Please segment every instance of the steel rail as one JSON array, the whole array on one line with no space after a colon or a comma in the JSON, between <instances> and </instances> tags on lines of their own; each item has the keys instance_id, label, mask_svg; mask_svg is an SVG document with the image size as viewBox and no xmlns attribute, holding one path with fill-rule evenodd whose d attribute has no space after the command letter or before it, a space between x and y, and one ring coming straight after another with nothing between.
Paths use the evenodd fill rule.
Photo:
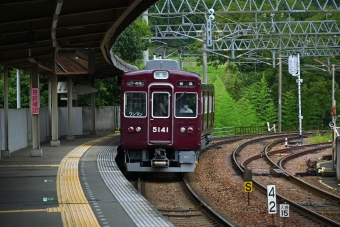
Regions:
<instances>
[{"instance_id":1,"label":"steel rail","mask_svg":"<svg viewBox=\"0 0 340 227\"><path fill-rule=\"evenodd\" d=\"M233 227L235 225L233 225L228 221L225 219L214 210L199 197L194 191L191 187L189 183L187 178L187 174L184 174L183 181L186 187L192 198L194 198L196 201L200 206L200 208L210 215L210 216L214 218L214 220L223 226Z\"/></svg>"},{"instance_id":2,"label":"steel rail","mask_svg":"<svg viewBox=\"0 0 340 227\"><path fill-rule=\"evenodd\" d=\"M325 145L323 146L310 149L289 155L279 160L278 164L274 163L270 158L270 154L278 153L285 149L273 151L274 152L268 152L268 146L265 150L265 154L267 159L275 166L285 173L286 176L289 177L289 181L293 181L294 182L298 185L311 191L315 191L319 193L318 194L324 198L328 199L331 201L340 203L340 197L323 190L312 185L304 181L293 175L285 170L283 166L282 167L283 162L287 162L287 160L291 159L311 153L312 153L321 149L331 148L332 146L331 142L326 142L328 143L317 144L320 145ZM295 147L295 149L304 148L310 147L312 145L307 145L305 146Z\"/></svg>"},{"instance_id":3,"label":"steel rail","mask_svg":"<svg viewBox=\"0 0 340 227\"><path fill-rule=\"evenodd\" d=\"M279 194L276 194L277 198L279 198L280 201L285 202L290 205L293 209L302 214L307 216L312 219L327 226L340 226L340 223L336 222L335 221L317 213L306 208L283 196ZM243 166L237 162L237 156L238 152L240 152L242 148L249 144L262 139L263 140L265 138L261 138L261 139L257 139L245 142L234 149L232 157L233 160L232 160L240 172L244 173L245 166ZM267 193L267 188L259 182L255 180L253 180L253 185L260 191L265 194ZM276 141L266 146L267 147L274 146L271 144L276 144L280 142L279 140ZM271 139L268 136L267 139Z\"/></svg>"}]
</instances>

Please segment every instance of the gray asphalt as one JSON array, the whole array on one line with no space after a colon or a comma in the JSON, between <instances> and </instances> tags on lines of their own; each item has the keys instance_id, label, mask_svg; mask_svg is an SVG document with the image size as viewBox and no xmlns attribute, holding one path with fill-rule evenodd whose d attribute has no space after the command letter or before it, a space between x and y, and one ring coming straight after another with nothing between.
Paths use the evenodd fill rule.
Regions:
<instances>
[{"instance_id":1,"label":"gray asphalt","mask_svg":"<svg viewBox=\"0 0 340 227\"><path fill-rule=\"evenodd\" d=\"M58 207L56 181L58 166L62 159L71 151L75 148L87 142L108 135L106 134L100 134L96 135L87 135L76 137L74 141L60 140L60 147L51 147L49 142L40 144L43 152L42 157L30 157L30 147L16 151L11 153L11 158L0 158L0 227L8 227L23 226L28 227L58 227L63 226L60 212L46 212L46 208ZM96 159L98 153L101 147L117 138L113 138L102 142L94 146L85 152L79 163L79 171L82 187L85 195L89 200L93 210L96 211L97 202L100 207L101 211L94 212L101 226L124 226L129 227L135 226L134 224L107 188L101 178L97 168Z\"/></svg>"}]
</instances>

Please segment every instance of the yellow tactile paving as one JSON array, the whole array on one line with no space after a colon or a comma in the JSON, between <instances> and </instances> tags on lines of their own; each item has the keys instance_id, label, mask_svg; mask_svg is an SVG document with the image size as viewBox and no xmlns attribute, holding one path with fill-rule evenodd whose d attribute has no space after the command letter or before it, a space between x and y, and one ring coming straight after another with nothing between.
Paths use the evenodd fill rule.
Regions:
<instances>
[{"instance_id":1,"label":"yellow tactile paving","mask_svg":"<svg viewBox=\"0 0 340 227\"><path fill-rule=\"evenodd\" d=\"M62 160L60 164L39 164L35 165L31 164L9 165L2 165L0 168L27 167L59 167L58 170L56 183L57 187L57 194L59 206L44 209L9 210L0 211L0 213L33 212L61 212L62 222L64 227L87 227L85 226L93 227L100 226L83 192L79 178L78 166L80 158L89 148L98 143L113 137L113 134L101 138L93 140L76 148L67 154Z\"/></svg>"},{"instance_id":2,"label":"yellow tactile paving","mask_svg":"<svg viewBox=\"0 0 340 227\"><path fill-rule=\"evenodd\" d=\"M63 226L68 227L72 226L76 227L95 226L100 226L85 196L80 183L78 170L78 166L81 156L85 153L87 149L96 144L112 137L112 135L91 141L78 147L73 150L67 155L62 160L59 167L57 177L57 188L58 202L60 206L62 217Z\"/></svg>"}]
</instances>

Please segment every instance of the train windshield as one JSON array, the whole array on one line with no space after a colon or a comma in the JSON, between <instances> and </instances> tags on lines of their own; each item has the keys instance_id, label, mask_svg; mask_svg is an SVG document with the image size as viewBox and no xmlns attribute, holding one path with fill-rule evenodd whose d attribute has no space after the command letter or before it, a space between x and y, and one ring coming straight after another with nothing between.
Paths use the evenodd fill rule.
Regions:
<instances>
[{"instance_id":1,"label":"train windshield","mask_svg":"<svg viewBox=\"0 0 340 227\"><path fill-rule=\"evenodd\" d=\"M145 117L146 115L146 93L144 92L126 92L124 98L124 115L127 117Z\"/></svg>"},{"instance_id":2,"label":"train windshield","mask_svg":"<svg viewBox=\"0 0 340 227\"><path fill-rule=\"evenodd\" d=\"M196 117L197 115L197 101L196 103L197 97L197 93L189 93L183 92L185 93L179 92L177 93L176 94L176 112L175 110L176 117Z\"/></svg>"},{"instance_id":3,"label":"train windshield","mask_svg":"<svg viewBox=\"0 0 340 227\"><path fill-rule=\"evenodd\" d=\"M170 107L169 102L170 99L169 98L170 94L167 92L153 92L152 95L153 104L152 115L154 117L169 117L169 112L170 114L169 107Z\"/></svg>"}]
</instances>

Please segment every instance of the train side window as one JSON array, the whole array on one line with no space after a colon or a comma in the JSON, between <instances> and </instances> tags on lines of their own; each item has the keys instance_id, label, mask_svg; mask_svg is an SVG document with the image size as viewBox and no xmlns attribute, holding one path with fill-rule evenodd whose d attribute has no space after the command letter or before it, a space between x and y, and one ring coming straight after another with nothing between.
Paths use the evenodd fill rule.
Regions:
<instances>
[{"instance_id":1,"label":"train side window","mask_svg":"<svg viewBox=\"0 0 340 227\"><path fill-rule=\"evenodd\" d=\"M170 107L169 102L170 101L169 98L170 94L169 93L159 92L153 92L152 97L153 104L152 115L154 117L169 117L169 112L170 114L169 107Z\"/></svg>"},{"instance_id":2,"label":"train side window","mask_svg":"<svg viewBox=\"0 0 340 227\"><path fill-rule=\"evenodd\" d=\"M209 116L210 122L209 126L212 127L213 127L214 109L214 99L213 94L214 93L210 92L209 99Z\"/></svg>"},{"instance_id":3,"label":"train side window","mask_svg":"<svg viewBox=\"0 0 340 227\"><path fill-rule=\"evenodd\" d=\"M145 117L147 112L146 109L146 93L144 92L126 92L124 96L124 116L127 117Z\"/></svg>"}]
</instances>

